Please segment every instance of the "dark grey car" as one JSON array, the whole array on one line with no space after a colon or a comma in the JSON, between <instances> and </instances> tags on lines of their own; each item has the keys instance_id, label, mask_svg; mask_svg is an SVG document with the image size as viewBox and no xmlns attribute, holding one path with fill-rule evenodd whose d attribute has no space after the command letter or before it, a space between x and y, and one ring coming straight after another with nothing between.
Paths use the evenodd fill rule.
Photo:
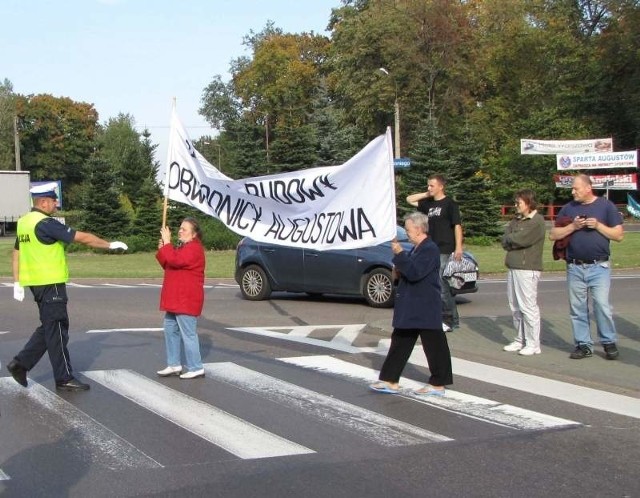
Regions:
<instances>
[{"instance_id":1,"label":"dark grey car","mask_svg":"<svg viewBox=\"0 0 640 498\"><path fill-rule=\"evenodd\" d=\"M273 291L302 292L312 295L331 294L362 296L371 307L392 307L394 299L394 286L391 278L392 260L390 242L358 249L321 251L261 243L249 238L243 238L237 246L236 257L235 280L240 285L241 293L245 299L257 301L267 299ZM405 249L409 250L413 247L408 241L406 233L402 227L397 227L397 237ZM473 290L461 289L457 292L473 292ZM464 287L475 286L475 281Z\"/></svg>"}]
</instances>

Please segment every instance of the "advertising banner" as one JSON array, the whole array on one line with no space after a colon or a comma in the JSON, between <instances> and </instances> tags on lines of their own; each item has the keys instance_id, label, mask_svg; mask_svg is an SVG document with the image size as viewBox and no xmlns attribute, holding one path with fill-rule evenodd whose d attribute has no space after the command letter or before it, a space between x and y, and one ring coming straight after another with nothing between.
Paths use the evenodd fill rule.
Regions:
<instances>
[{"instance_id":1,"label":"advertising banner","mask_svg":"<svg viewBox=\"0 0 640 498\"><path fill-rule=\"evenodd\" d=\"M626 190L637 190L637 176L636 172L631 174L609 175L589 175L594 189ZM573 175L562 175L558 174L554 176L554 181L557 188L571 188L574 177Z\"/></svg>"},{"instance_id":2,"label":"advertising banner","mask_svg":"<svg viewBox=\"0 0 640 498\"><path fill-rule=\"evenodd\" d=\"M525 155L564 154L577 154L586 153L609 152L613 151L612 138L604 138L602 139L576 140L547 140L521 139L521 154Z\"/></svg>"},{"instance_id":3,"label":"advertising banner","mask_svg":"<svg viewBox=\"0 0 640 498\"><path fill-rule=\"evenodd\" d=\"M626 151L606 153L581 154L561 155L557 155L557 170L561 171L570 170L604 169L617 168L637 168L637 151Z\"/></svg>"}]
</instances>

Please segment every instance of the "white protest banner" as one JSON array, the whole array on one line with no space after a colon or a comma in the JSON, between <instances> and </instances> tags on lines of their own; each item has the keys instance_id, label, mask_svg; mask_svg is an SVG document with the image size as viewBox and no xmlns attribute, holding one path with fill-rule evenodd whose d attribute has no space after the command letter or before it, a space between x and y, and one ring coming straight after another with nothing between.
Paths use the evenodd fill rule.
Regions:
<instances>
[{"instance_id":1,"label":"white protest banner","mask_svg":"<svg viewBox=\"0 0 640 498\"><path fill-rule=\"evenodd\" d=\"M637 190L637 176L636 172L631 174L613 175L589 175L593 188L597 189L624 190ZM570 175L558 175L554 175L554 181L557 188L572 188L573 181L576 176Z\"/></svg>"},{"instance_id":2,"label":"white protest banner","mask_svg":"<svg viewBox=\"0 0 640 498\"><path fill-rule=\"evenodd\" d=\"M228 178L205 160L195 149L174 110L172 117L165 184L165 196L174 201L190 205L211 216L215 217L236 233L263 242L321 250L354 248L374 245L393 239L396 234L396 217L393 162L390 130L373 140L355 156L341 166L321 167L286 173L236 180Z\"/></svg>"},{"instance_id":3,"label":"white protest banner","mask_svg":"<svg viewBox=\"0 0 640 498\"><path fill-rule=\"evenodd\" d=\"M626 151L606 153L584 154L557 155L557 170L574 170L597 169L622 168L636 168L637 164L637 151Z\"/></svg>"},{"instance_id":4,"label":"white protest banner","mask_svg":"<svg viewBox=\"0 0 640 498\"><path fill-rule=\"evenodd\" d=\"M602 139L576 140L547 140L521 139L521 155L562 154L573 154L603 152L611 152L613 148L611 137Z\"/></svg>"}]
</instances>

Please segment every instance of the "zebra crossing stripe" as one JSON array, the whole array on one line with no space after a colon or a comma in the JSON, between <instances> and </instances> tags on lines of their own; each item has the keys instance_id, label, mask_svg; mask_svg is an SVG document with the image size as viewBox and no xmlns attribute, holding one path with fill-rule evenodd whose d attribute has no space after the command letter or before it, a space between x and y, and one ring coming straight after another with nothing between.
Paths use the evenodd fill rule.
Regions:
<instances>
[{"instance_id":1,"label":"zebra crossing stripe","mask_svg":"<svg viewBox=\"0 0 640 498\"><path fill-rule=\"evenodd\" d=\"M413 380L402 378L401 383L403 389L399 395L449 411L486 422L519 430L539 430L574 426L581 425L580 423L501 403L448 389L446 396L429 398L416 396L411 391L425 385ZM305 368L358 380L370 382L378 380L379 371L342 360L329 356L308 356L304 357L280 358L283 362Z\"/></svg>"},{"instance_id":2,"label":"zebra crossing stripe","mask_svg":"<svg viewBox=\"0 0 640 498\"><path fill-rule=\"evenodd\" d=\"M206 440L243 459L263 458L280 456L315 453L310 449L280 437L213 406L172 389L130 370L102 370L82 372L85 376L152 412Z\"/></svg>"},{"instance_id":3,"label":"zebra crossing stripe","mask_svg":"<svg viewBox=\"0 0 640 498\"><path fill-rule=\"evenodd\" d=\"M112 470L124 470L130 468L159 468L163 466L97 421L62 398L29 378L29 388L20 387L11 377L0 378L0 391L3 395L18 400L26 398L32 403L39 405L39 409L32 412L37 413L44 409L48 413L47 422L49 429L62 435L69 435L66 441L77 449L92 462L101 464Z\"/></svg>"},{"instance_id":4,"label":"zebra crossing stripe","mask_svg":"<svg viewBox=\"0 0 640 498\"><path fill-rule=\"evenodd\" d=\"M155 327L157 328L127 328L105 329L91 329L86 331L87 334L103 333L122 332L157 332L162 331L165 329Z\"/></svg>"},{"instance_id":5,"label":"zebra crossing stripe","mask_svg":"<svg viewBox=\"0 0 640 498\"><path fill-rule=\"evenodd\" d=\"M215 379L279 404L293 409L310 417L359 435L380 445L392 447L436 442L451 441L449 438L331 397L307 389L252 370L230 362L204 364L206 376Z\"/></svg>"},{"instance_id":6,"label":"zebra crossing stripe","mask_svg":"<svg viewBox=\"0 0 640 498\"><path fill-rule=\"evenodd\" d=\"M263 336L322 347L329 348L347 353L358 353L362 352L361 348L355 347L343 340L329 341L307 337L313 330L328 329L332 329L348 327L364 327L364 325L332 325L330 326L313 326L291 327L270 327L266 328L260 327L242 327L229 328L227 329L260 336Z\"/></svg>"}]
</instances>

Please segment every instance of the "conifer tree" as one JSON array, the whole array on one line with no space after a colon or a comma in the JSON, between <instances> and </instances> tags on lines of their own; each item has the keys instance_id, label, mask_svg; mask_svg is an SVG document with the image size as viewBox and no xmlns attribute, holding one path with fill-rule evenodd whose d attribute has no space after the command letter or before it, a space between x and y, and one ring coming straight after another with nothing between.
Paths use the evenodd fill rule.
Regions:
<instances>
[{"instance_id":1,"label":"conifer tree","mask_svg":"<svg viewBox=\"0 0 640 498\"><path fill-rule=\"evenodd\" d=\"M451 144L451 157L454 164L451 170L451 175L447 188L447 193L459 203L464 233L465 237L475 237L482 236L495 237L501 233L503 229L499 226L500 216L500 205L493 196L490 179L482 169L482 164L479 145L474 140L469 129L466 126L462 136Z\"/></svg>"},{"instance_id":2,"label":"conifer tree","mask_svg":"<svg viewBox=\"0 0 640 498\"><path fill-rule=\"evenodd\" d=\"M162 203L159 190L155 182L151 178L147 178L143 182L138 192L137 199L138 206L133 219L131 233L137 235L147 238L152 242L150 244L152 248L159 237L162 215Z\"/></svg>"},{"instance_id":3,"label":"conifer tree","mask_svg":"<svg viewBox=\"0 0 640 498\"><path fill-rule=\"evenodd\" d=\"M398 215L400 219L407 213L415 209L405 202L406 196L415 193L427 191L428 178L434 174L441 174L448 180L451 175L455 165L454 161L449 157L449 153L446 147L444 138L439 129L434 119L427 118L419 125L410 150L411 166L401 174L396 190Z\"/></svg>"},{"instance_id":4,"label":"conifer tree","mask_svg":"<svg viewBox=\"0 0 640 498\"><path fill-rule=\"evenodd\" d=\"M84 211L84 218L81 224L82 229L95 233L105 238L125 238L128 233L130 221L126 212L120 204L118 191L115 186L115 175L107 162L99 157L95 156L89 160L87 167L88 178L85 184L82 200L82 207Z\"/></svg>"}]
</instances>

